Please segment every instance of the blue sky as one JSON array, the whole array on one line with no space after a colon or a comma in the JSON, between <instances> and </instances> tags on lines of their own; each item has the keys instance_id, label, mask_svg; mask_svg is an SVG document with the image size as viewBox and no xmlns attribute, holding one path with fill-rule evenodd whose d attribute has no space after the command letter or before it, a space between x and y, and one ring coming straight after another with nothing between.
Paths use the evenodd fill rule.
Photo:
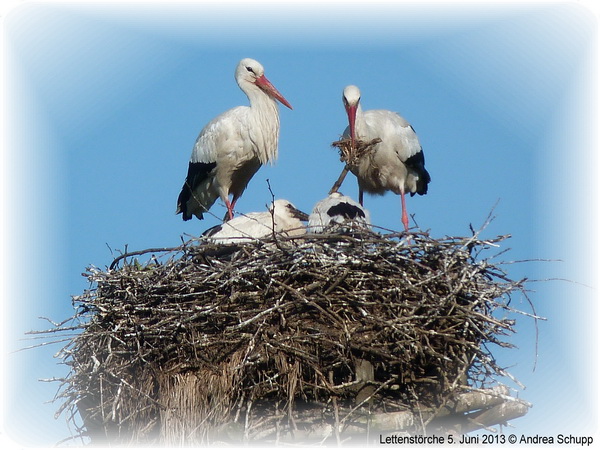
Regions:
<instances>
[{"instance_id":1,"label":"blue sky","mask_svg":"<svg viewBox=\"0 0 600 450\"><path fill-rule=\"evenodd\" d=\"M505 260L544 259L561 261L514 264L507 268L513 278L572 280L530 283L531 297L539 314L549 319L539 324L539 346L536 371L534 322L519 317L514 342L519 349L497 352L499 360L527 387L518 394L535 405L525 417L512 422L518 434L598 434L597 355L597 228L597 15L583 3L479 4L359 4L260 5L240 7L233 15L222 6L202 4L59 4L25 2L3 17L3 231L2 236L3 398L2 435L21 445L48 446L69 435L64 417L52 418L59 404L47 404L59 385L36 381L65 374L52 356L61 346L11 353L34 342L23 340L25 331L49 328L40 316L59 321L72 315L71 297L89 286L82 273L89 264L105 268L126 244L130 250L180 244L182 234L197 235L217 222L216 217L185 222L173 213L193 144L203 124L225 110L248 102L232 77L239 59L252 56L264 65L267 76L295 109L282 108L279 159L273 167L262 167L237 205L240 212L261 211L270 200L267 178L277 198L287 198L307 212L326 194L342 169L336 151L330 147L347 125L340 95L345 84L361 87L363 109L382 108L396 110L412 123L419 136L432 180L428 195L408 198L408 209L422 229L437 237L469 234L469 224L479 228L496 202L495 219L483 235L511 234ZM401 230L399 197L390 194L365 200L375 225ZM350 175L340 191L357 198L356 182ZM217 202L211 211L221 218L226 209ZM526 301L515 297L514 306L529 310Z\"/></svg>"}]
</instances>

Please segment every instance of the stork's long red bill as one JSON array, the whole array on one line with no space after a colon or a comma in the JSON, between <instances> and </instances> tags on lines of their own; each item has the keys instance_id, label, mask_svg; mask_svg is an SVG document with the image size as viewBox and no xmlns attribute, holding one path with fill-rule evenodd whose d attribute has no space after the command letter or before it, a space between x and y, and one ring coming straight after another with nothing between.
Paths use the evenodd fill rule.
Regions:
<instances>
[{"instance_id":1,"label":"stork's long red bill","mask_svg":"<svg viewBox=\"0 0 600 450\"><path fill-rule=\"evenodd\" d=\"M345 107L347 112L349 123L350 134L351 140L351 145L353 150L355 150L356 141L355 132L355 125L357 109L357 105L349 105Z\"/></svg>"},{"instance_id":2,"label":"stork's long red bill","mask_svg":"<svg viewBox=\"0 0 600 450\"><path fill-rule=\"evenodd\" d=\"M262 75L256 79L255 84L260 87L263 91L280 102L288 108L293 109L289 103L283 96L272 84L264 75Z\"/></svg>"}]
</instances>

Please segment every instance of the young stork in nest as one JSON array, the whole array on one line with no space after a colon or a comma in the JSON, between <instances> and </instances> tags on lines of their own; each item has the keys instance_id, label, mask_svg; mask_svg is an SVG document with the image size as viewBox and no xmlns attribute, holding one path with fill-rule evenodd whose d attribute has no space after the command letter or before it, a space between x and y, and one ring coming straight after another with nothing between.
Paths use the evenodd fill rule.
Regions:
<instances>
[{"instance_id":1,"label":"young stork in nest","mask_svg":"<svg viewBox=\"0 0 600 450\"><path fill-rule=\"evenodd\" d=\"M236 82L249 99L250 106L239 106L229 110L209 122L201 131L196 141L189 164L187 176L177 202L177 213L182 213L183 220L190 220L194 214L198 219L203 219L203 213L209 210L218 197L227 207L227 218L233 218L233 209L236 202L243 193L250 180L262 165L275 160L278 153L278 140L280 124L277 101L291 109L291 105L286 100L264 75L264 68L260 63L250 58L240 60L235 72ZM231 202L228 195L232 195Z\"/></svg>"},{"instance_id":2,"label":"young stork in nest","mask_svg":"<svg viewBox=\"0 0 600 450\"><path fill-rule=\"evenodd\" d=\"M267 237L273 234L282 234L286 236L299 236L305 234L306 229L302 221L306 221L309 216L296 208L289 200L280 199L273 202L268 211L260 212L254 212L238 216L222 224L206 230L203 234L208 241L220 244L237 243L249 242L258 239Z\"/></svg>"},{"instance_id":3,"label":"young stork in nest","mask_svg":"<svg viewBox=\"0 0 600 450\"><path fill-rule=\"evenodd\" d=\"M327 197L317 202L308 218L308 227L310 232L321 233L333 227L347 229L353 226L358 226L364 228L368 228L370 224L370 216L369 212L353 199L338 192L333 192Z\"/></svg>"},{"instance_id":4,"label":"young stork in nest","mask_svg":"<svg viewBox=\"0 0 600 450\"><path fill-rule=\"evenodd\" d=\"M348 85L343 92L343 102L348 116L349 124L344 133L344 137L351 139L352 148L356 148L357 140L368 142L378 138L382 141L374 145L371 151L362 156L356 165L351 165L350 169L358 179L359 191L359 203L363 206L363 192L380 195L390 190L401 196L402 216L402 222L406 231L408 231L408 215L406 210L405 193L425 195L431 178L425 167L424 154L414 129L405 119L396 113L388 110L374 110L362 111L360 103L361 94L359 88L353 85Z\"/></svg>"}]
</instances>

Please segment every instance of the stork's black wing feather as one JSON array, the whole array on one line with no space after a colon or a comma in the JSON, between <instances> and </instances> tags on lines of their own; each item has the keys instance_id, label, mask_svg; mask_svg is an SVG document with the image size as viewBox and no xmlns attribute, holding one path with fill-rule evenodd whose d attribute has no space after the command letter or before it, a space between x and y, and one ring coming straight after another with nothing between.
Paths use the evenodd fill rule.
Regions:
<instances>
[{"instance_id":1,"label":"stork's black wing feather","mask_svg":"<svg viewBox=\"0 0 600 450\"><path fill-rule=\"evenodd\" d=\"M409 169L413 171L417 174L419 178L417 182L417 189L416 193L423 195L427 193L428 189L428 185L431 180L430 174L428 172L425 168L425 162L424 153L421 149L415 154L407 159L404 163ZM415 193L411 192L412 197Z\"/></svg>"},{"instance_id":2,"label":"stork's black wing feather","mask_svg":"<svg viewBox=\"0 0 600 450\"><path fill-rule=\"evenodd\" d=\"M197 162L189 162L188 173L177 202L177 211L182 213L183 220L191 220L193 213L187 209L190 207L189 202L192 197L194 191L202 181L204 181L215 168L216 166L216 162L207 163ZM202 212L198 217L203 218Z\"/></svg>"},{"instance_id":3,"label":"stork's black wing feather","mask_svg":"<svg viewBox=\"0 0 600 450\"><path fill-rule=\"evenodd\" d=\"M216 225L206 230L202 233L202 236L206 237L210 237L221 231L223 228L222 224L218 225Z\"/></svg>"},{"instance_id":4,"label":"stork's black wing feather","mask_svg":"<svg viewBox=\"0 0 600 450\"><path fill-rule=\"evenodd\" d=\"M328 209L327 213L329 217L341 216L347 219L354 219L358 217L364 218L365 214L363 210L356 206L346 202L341 202Z\"/></svg>"}]
</instances>

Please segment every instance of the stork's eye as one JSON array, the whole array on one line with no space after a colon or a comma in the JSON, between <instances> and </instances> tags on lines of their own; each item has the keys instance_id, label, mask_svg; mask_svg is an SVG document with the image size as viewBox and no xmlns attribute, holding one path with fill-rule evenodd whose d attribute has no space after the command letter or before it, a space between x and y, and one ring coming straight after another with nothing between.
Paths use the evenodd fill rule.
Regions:
<instances>
[{"instance_id":1,"label":"stork's eye","mask_svg":"<svg viewBox=\"0 0 600 450\"><path fill-rule=\"evenodd\" d=\"M253 71L252 67L248 66L246 68L248 72L251 72L249 73L255 74L254 69Z\"/></svg>"}]
</instances>

